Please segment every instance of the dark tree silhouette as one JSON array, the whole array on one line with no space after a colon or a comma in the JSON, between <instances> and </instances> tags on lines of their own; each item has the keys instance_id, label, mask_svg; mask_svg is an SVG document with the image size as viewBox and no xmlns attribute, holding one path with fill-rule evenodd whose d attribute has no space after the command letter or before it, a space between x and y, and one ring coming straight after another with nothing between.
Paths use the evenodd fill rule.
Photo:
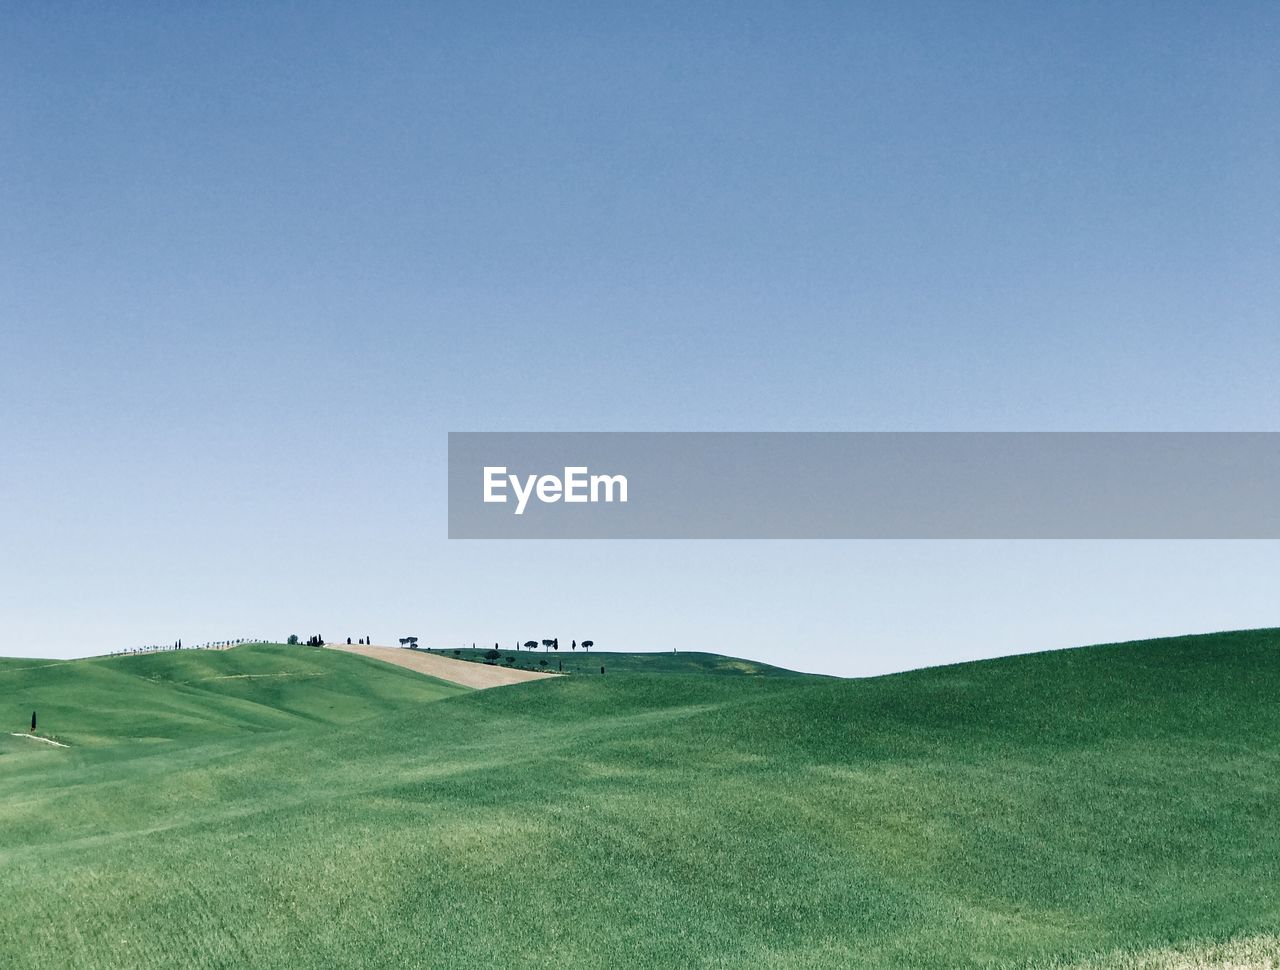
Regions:
<instances>
[{"instance_id":1,"label":"dark tree silhouette","mask_svg":"<svg viewBox=\"0 0 1280 970\"><path fill-rule=\"evenodd\" d=\"M595 643L591 640L585 640L581 642L585 652L586 651L589 652L589 650Z\"/></svg>"},{"instance_id":2,"label":"dark tree silhouette","mask_svg":"<svg viewBox=\"0 0 1280 970\"><path fill-rule=\"evenodd\" d=\"M554 638L552 642L552 648L558 652L558 638Z\"/></svg>"},{"instance_id":3,"label":"dark tree silhouette","mask_svg":"<svg viewBox=\"0 0 1280 970\"><path fill-rule=\"evenodd\" d=\"M542 640L543 649L549 650L551 647L552 641L548 639Z\"/></svg>"},{"instance_id":4,"label":"dark tree silhouette","mask_svg":"<svg viewBox=\"0 0 1280 970\"><path fill-rule=\"evenodd\" d=\"M577 642L578 641L574 640L571 643L571 650L576 651Z\"/></svg>"},{"instance_id":5,"label":"dark tree silhouette","mask_svg":"<svg viewBox=\"0 0 1280 970\"><path fill-rule=\"evenodd\" d=\"M538 645L538 642L534 640L529 640L524 643L525 648L531 650L535 650Z\"/></svg>"},{"instance_id":6,"label":"dark tree silhouette","mask_svg":"<svg viewBox=\"0 0 1280 970\"><path fill-rule=\"evenodd\" d=\"M601 676L605 674L605 668L603 664L600 669Z\"/></svg>"},{"instance_id":7,"label":"dark tree silhouette","mask_svg":"<svg viewBox=\"0 0 1280 970\"><path fill-rule=\"evenodd\" d=\"M33 710L31 720L31 726L30 731L34 734L37 729L37 716L36 711Z\"/></svg>"}]
</instances>

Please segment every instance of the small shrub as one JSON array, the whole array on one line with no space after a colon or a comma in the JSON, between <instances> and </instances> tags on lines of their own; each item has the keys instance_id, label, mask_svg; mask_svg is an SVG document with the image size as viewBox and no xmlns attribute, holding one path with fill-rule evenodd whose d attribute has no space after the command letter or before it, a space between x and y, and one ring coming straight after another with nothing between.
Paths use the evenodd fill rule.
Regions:
<instances>
[{"instance_id":1,"label":"small shrub","mask_svg":"<svg viewBox=\"0 0 1280 970\"><path fill-rule=\"evenodd\" d=\"M294 634L288 637L287 644L290 645L299 645L299 639L298 635Z\"/></svg>"}]
</instances>

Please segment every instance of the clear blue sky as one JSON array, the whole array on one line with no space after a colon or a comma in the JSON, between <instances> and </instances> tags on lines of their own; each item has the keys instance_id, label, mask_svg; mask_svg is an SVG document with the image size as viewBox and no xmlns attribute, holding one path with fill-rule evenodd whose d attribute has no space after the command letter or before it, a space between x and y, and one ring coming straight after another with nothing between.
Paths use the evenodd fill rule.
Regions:
<instances>
[{"instance_id":1,"label":"clear blue sky","mask_svg":"<svg viewBox=\"0 0 1280 970\"><path fill-rule=\"evenodd\" d=\"M0 38L0 509L2 653L72 655L155 641L246 635L406 635L447 645L531 637L594 638L601 647L720 649L811 669L858 673L1090 641L1280 623L1280 550L1275 543L449 543L444 537L447 430L1280 430L1280 7L1269 3L1023 3L726 5L29 4L7 10Z\"/></svg>"}]
</instances>

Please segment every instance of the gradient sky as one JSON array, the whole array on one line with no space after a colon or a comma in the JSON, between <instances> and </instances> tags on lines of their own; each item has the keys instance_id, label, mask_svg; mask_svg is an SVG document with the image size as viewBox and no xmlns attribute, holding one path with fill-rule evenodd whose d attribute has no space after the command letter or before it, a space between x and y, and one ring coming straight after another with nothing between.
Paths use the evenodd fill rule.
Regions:
<instances>
[{"instance_id":1,"label":"gradient sky","mask_svg":"<svg viewBox=\"0 0 1280 970\"><path fill-rule=\"evenodd\" d=\"M10 6L0 29L0 627L0 653L69 656L179 638L417 635L437 644L592 637L601 648L712 649L849 675L1095 641L1280 623L1280 547L1276 543L778 542L463 543L444 538L447 430L1280 430L1280 7L1270 3L945 3L888 4L159 4Z\"/></svg>"}]
</instances>

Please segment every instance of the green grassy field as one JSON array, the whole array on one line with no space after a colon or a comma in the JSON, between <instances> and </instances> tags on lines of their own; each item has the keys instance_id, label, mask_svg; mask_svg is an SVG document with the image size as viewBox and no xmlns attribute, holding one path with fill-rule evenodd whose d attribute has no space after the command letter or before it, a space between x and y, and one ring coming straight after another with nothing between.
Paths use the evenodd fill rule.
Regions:
<instances>
[{"instance_id":1,"label":"green grassy field","mask_svg":"<svg viewBox=\"0 0 1280 970\"><path fill-rule=\"evenodd\" d=\"M492 662L499 666L513 666L525 669L540 669L599 676L601 666L606 667L606 676L639 673L736 674L780 676L806 676L792 671L755 661L702 652L674 652L623 653L606 651L540 650L535 651L503 649L498 661L488 661L486 648L433 649L440 656L477 662ZM507 657L514 658L508 665Z\"/></svg>"},{"instance_id":2,"label":"green grassy field","mask_svg":"<svg viewBox=\"0 0 1280 970\"><path fill-rule=\"evenodd\" d=\"M71 662L3 661L0 688L11 726L0 738L0 845L6 894L0 916L0 968L785 967L826 968L1266 966L1280 956L1280 631L1266 630L1081 649L854 680L810 677L703 655L608 656L607 670L473 693L361 657L302 647L259 646ZM61 749L22 738L33 706Z\"/></svg>"}]
</instances>

